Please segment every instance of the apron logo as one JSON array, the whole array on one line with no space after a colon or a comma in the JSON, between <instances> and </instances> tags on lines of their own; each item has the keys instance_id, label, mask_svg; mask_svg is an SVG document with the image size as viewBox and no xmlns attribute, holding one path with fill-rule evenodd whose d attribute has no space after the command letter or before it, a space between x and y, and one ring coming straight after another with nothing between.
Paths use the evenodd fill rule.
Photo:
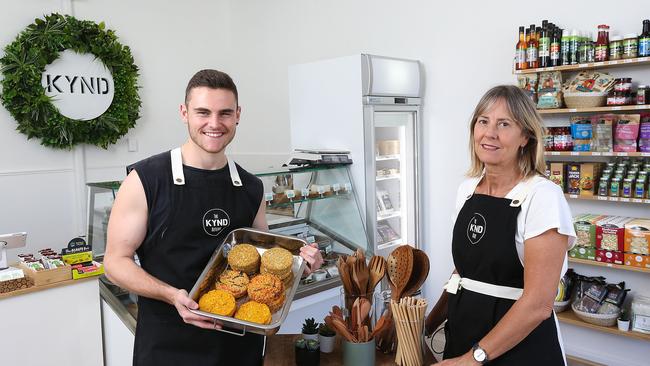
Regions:
<instances>
[{"instance_id":1,"label":"apron logo","mask_svg":"<svg viewBox=\"0 0 650 366\"><path fill-rule=\"evenodd\" d=\"M482 215L478 213L474 213L473 217L470 220L467 230L467 236L469 240L472 244L477 244L483 237L485 233L486 229L486 220Z\"/></svg>"},{"instance_id":2,"label":"apron logo","mask_svg":"<svg viewBox=\"0 0 650 366\"><path fill-rule=\"evenodd\" d=\"M203 217L203 226L204 230L208 235L215 236L219 235L221 231L229 226L230 222L229 216L226 212L221 209L211 209L207 211Z\"/></svg>"}]
</instances>

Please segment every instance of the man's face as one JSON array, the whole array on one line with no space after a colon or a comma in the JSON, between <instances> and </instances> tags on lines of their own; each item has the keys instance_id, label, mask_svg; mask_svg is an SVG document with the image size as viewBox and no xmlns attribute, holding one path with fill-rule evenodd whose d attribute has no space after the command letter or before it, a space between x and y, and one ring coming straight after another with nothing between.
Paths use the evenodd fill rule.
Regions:
<instances>
[{"instance_id":1,"label":"man's face","mask_svg":"<svg viewBox=\"0 0 650 366\"><path fill-rule=\"evenodd\" d=\"M241 109L238 106L234 95L231 91L223 89L216 89L205 87L199 87L191 89L188 99L187 104L182 104L180 110L182 118L187 125L191 141L201 149L208 153L214 154L223 153L227 145L231 142L235 135L237 122L239 122Z\"/></svg>"}]
</instances>

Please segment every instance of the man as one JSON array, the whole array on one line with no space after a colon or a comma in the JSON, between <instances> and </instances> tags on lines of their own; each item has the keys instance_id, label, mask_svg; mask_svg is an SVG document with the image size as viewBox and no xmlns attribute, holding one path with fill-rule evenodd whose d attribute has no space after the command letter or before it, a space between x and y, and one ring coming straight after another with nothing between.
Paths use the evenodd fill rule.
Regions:
<instances>
[{"instance_id":1,"label":"man","mask_svg":"<svg viewBox=\"0 0 650 366\"><path fill-rule=\"evenodd\" d=\"M137 324L134 351L134 365L247 365L262 364L264 337L248 332L243 338L215 330L221 327L211 319L191 313L188 309L197 309L199 305L187 295L214 251L231 230L242 227L267 228L262 182L226 157L225 150L234 137L241 113L236 86L227 74L214 70L202 70L194 75L186 88L185 103L180 106L180 114L189 131L189 140L180 148L150 157L131 166L114 202L108 228L108 238L104 262L107 275L112 282L139 295ZM301 248L301 255L313 269L319 268L323 261L316 247ZM137 252L140 266L132 259Z\"/></svg>"}]
</instances>

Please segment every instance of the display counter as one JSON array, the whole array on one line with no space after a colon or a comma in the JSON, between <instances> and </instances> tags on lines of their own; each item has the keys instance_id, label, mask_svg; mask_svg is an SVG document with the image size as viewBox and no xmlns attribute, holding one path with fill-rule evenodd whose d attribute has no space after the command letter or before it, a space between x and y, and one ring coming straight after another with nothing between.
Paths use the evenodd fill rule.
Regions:
<instances>
[{"instance_id":1,"label":"display counter","mask_svg":"<svg viewBox=\"0 0 650 366\"><path fill-rule=\"evenodd\" d=\"M4 330L0 344L0 357L3 365L79 365L98 366L103 365L102 328L98 279L97 277L75 280L69 280L0 294L0 323Z\"/></svg>"}]
</instances>

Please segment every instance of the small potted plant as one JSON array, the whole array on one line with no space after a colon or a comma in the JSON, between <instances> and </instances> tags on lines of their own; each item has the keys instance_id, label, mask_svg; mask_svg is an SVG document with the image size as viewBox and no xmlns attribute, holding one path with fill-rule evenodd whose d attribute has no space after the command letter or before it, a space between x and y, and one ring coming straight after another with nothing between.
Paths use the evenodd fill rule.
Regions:
<instances>
[{"instance_id":1,"label":"small potted plant","mask_svg":"<svg viewBox=\"0 0 650 366\"><path fill-rule=\"evenodd\" d=\"M320 349L318 341L314 340L298 339L295 344L295 361L297 366L318 366L320 363Z\"/></svg>"},{"instance_id":2,"label":"small potted plant","mask_svg":"<svg viewBox=\"0 0 650 366\"><path fill-rule=\"evenodd\" d=\"M319 336L320 348L321 352L327 353L331 353L333 351L335 339L335 333L326 323L321 323L319 327Z\"/></svg>"},{"instance_id":3,"label":"small potted plant","mask_svg":"<svg viewBox=\"0 0 650 366\"><path fill-rule=\"evenodd\" d=\"M622 331L628 331L629 329L629 316L627 312L623 309L622 309L618 319L617 320L618 329Z\"/></svg>"},{"instance_id":4,"label":"small potted plant","mask_svg":"<svg viewBox=\"0 0 650 366\"><path fill-rule=\"evenodd\" d=\"M318 341L318 329L319 323L315 322L314 318L306 318L302 326L302 335L305 340L313 340Z\"/></svg>"}]
</instances>

